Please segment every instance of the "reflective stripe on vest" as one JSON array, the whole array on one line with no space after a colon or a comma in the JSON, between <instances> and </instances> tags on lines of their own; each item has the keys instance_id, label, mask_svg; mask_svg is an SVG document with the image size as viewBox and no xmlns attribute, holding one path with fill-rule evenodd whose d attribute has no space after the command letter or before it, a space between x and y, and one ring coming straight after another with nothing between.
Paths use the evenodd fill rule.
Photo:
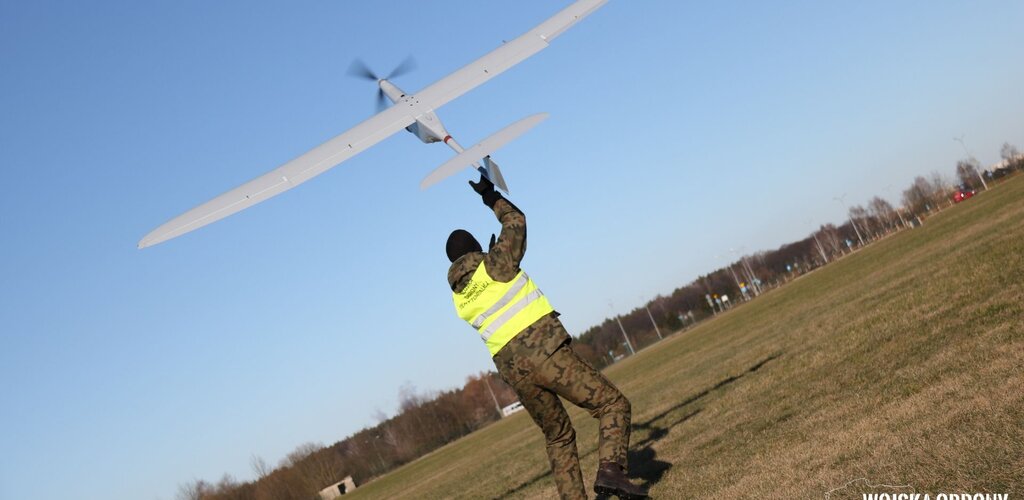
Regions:
<instances>
[{"instance_id":1,"label":"reflective stripe on vest","mask_svg":"<svg viewBox=\"0 0 1024 500\"><path fill-rule=\"evenodd\" d=\"M485 341L488 339L503 326L509 322L517 313L523 310L530 304L544 295L538 288L518 300L493 322L486 328L480 332Z\"/></svg>"},{"instance_id":2,"label":"reflective stripe on vest","mask_svg":"<svg viewBox=\"0 0 1024 500\"><path fill-rule=\"evenodd\" d=\"M514 279L510 288L498 301L487 310L475 318L471 324L475 329L479 329L486 320L486 319L511 302L515 296L526 284L529 278L524 272L520 272L516 279Z\"/></svg>"},{"instance_id":3,"label":"reflective stripe on vest","mask_svg":"<svg viewBox=\"0 0 1024 500\"><path fill-rule=\"evenodd\" d=\"M477 330L493 356L513 338L539 319L554 310L545 297L525 272L520 271L513 280L506 282L494 281L486 271L482 261L461 293L453 293L453 299L458 315Z\"/></svg>"}]
</instances>

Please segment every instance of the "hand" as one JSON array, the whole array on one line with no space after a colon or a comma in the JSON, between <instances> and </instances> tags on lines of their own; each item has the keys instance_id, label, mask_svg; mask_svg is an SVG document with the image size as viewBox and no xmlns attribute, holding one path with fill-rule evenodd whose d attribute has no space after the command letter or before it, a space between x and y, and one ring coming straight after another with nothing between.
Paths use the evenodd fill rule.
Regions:
<instances>
[{"instance_id":1,"label":"hand","mask_svg":"<svg viewBox=\"0 0 1024 500\"><path fill-rule=\"evenodd\" d=\"M486 196L490 192L494 192L494 184L482 174L481 174L479 182L474 183L473 181L468 181L473 190L478 194L482 196Z\"/></svg>"},{"instance_id":2,"label":"hand","mask_svg":"<svg viewBox=\"0 0 1024 500\"><path fill-rule=\"evenodd\" d=\"M493 209L497 200L502 198L501 194L494 189L494 185L482 172L479 182L468 181L473 190L480 195L485 206Z\"/></svg>"}]
</instances>

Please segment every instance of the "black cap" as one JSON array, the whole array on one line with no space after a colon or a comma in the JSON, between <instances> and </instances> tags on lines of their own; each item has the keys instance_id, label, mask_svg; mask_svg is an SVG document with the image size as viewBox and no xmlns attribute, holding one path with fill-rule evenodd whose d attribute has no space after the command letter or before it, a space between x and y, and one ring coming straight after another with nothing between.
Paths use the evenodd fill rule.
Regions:
<instances>
[{"instance_id":1,"label":"black cap","mask_svg":"<svg viewBox=\"0 0 1024 500\"><path fill-rule=\"evenodd\" d=\"M456 229L449 236L446 245L446 252L450 262L454 262L463 255L473 252L481 252L482 248L477 240L468 231L461 229Z\"/></svg>"}]
</instances>

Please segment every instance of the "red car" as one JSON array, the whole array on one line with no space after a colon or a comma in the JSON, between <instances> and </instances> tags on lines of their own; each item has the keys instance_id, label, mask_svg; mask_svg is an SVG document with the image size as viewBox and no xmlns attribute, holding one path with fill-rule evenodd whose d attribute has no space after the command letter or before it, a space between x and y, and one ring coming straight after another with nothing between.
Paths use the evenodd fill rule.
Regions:
<instances>
[{"instance_id":1,"label":"red car","mask_svg":"<svg viewBox=\"0 0 1024 500\"><path fill-rule=\"evenodd\" d=\"M956 192L953 196L953 200L956 204L972 197L976 192L972 189L961 189Z\"/></svg>"}]
</instances>

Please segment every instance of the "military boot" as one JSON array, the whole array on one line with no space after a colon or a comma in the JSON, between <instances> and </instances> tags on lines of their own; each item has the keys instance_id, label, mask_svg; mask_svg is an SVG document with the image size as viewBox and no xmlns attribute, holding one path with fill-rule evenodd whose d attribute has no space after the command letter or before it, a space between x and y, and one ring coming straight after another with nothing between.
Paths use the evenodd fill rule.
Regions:
<instances>
[{"instance_id":1,"label":"military boot","mask_svg":"<svg viewBox=\"0 0 1024 500\"><path fill-rule=\"evenodd\" d=\"M602 463L599 468L594 485L594 490L598 495L617 496L623 500L636 500L649 498L647 492L642 488L631 483L628 479L623 469L620 465L613 463Z\"/></svg>"}]
</instances>

